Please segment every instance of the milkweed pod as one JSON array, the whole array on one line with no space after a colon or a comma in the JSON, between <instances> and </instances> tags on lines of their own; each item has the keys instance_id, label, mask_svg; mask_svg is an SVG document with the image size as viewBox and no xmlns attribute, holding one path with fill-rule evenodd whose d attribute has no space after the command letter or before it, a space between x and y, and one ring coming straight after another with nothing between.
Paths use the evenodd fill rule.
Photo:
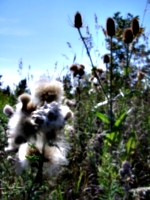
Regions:
<instances>
[{"instance_id":1,"label":"milkweed pod","mask_svg":"<svg viewBox=\"0 0 150 200\"><path fill-rule=\"evenodd\" d=\"M126 28L123 33L123 39L126 44L128 44L132 42L133 40L133 33L131 28Z\"/></svg>"},{"instance_id":2,"label":"milkweed pod","mask_svg":"<svg viewBox=\"0 0 150 200\"><path fill-rule=\"evenodd\" d=\"M106 27L107 35L111 37L115 35L115 23L113 19L112 18L108 18L106 22Z\"/></svg>"},{"instance_id":3,"label":"milkweed pod","mask_svg":"<svg viewBox=\"0 0 150 200\"><path fill-rule=\"evenodd\" d=\"M132 21L132 23L131 23L133 35L136 36L139 32L139 23L137 19L135 17Z\"/></svg>"},{"instance_id":4,"label":"milkweed pod","mask_svg":"<svg viewBox=\"0 0 150 200\"><path fill-rule=\"evenodd\" d=\"M78 11L75 15L74 20L74 27L77 28L81 28L82 26L82 17L80 13Z\"/></svg>"}]
</instances>

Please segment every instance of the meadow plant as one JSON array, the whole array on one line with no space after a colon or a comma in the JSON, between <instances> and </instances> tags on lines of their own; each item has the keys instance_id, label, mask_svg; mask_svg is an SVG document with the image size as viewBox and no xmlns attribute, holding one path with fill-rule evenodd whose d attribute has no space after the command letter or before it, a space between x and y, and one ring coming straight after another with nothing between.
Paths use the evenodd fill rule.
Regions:
<instances>
[{"instance_id":1,"label":"meadow plant","mask_svg":"<svg viewBox=\"0 0 150 200\"><path fill-rule=\"evenodd\" d=\"M18 105L16 96L13 102L11 96L4 94L1 90L0 94L5 101L0 101L0 109L9 104L14 107L6 107L4 112L9 115L8 122L15 115L21 113L23 117L27 117L28 131L32 129L34 134L25 137L26 129L21 132L24 142L21 137L15 141L21 141L15 149L15 152L4 152L7 141L5 130L9 129L10 135L13 131L13 137L20 136L10 125L6 126L7 118L2 113L0 117L2 129L0 129L1 147L0 155L1 159L0 167L2 172L1 177L1 183L2 199L11 199L20 198L25 199L74 200L78 199L87 200L109 200L125 200L150 199L150 171L149 173L150 161L149 156L150 150L149 145L150 117L149 100L150 96L149 88L150 74L149 65L150 61L149 57L148 40L144 31L144 28L140 26L138 17L128 13L124 19L119 12L115 13L113 17L109 17L106 21L106 27L102 27L98 22L98 17L94 14L96 32L98 37L98 32L101 28L104 34L106 46L108 53L102 56L104 64L106 65L106 71L97 66L93 61L90 51L91 46L82 34L81 29L86 29L86 34L91 37L88 25L85 27L83 22L81 13L77 12L74 17L74 26L77 30L86 50L89 59L91 64L91 73L87 75L85 64L75 63L75 56L70 66L68 74L62 78L62 83L54 85L60 89L56 92L41 82L41 89L34 91L33 99L29 94L27 102L24 100L22 95L19 99L19 111L15 109L14 105ZM24 169L21 175L16 175L11 163L16 163L20 160L19 164L24 163ZM14 125L19 126L17 119ZM71 49L71 43L67 44ZM5 159L9 154L9 160Z\"/></svg>"}]
</instances>

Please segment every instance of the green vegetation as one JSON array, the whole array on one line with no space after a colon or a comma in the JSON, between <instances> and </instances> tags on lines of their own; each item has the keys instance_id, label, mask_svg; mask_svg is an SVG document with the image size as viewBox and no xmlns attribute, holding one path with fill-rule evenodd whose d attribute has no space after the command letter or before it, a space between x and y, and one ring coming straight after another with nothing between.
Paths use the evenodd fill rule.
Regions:
<instances>
[{"instance_id":1,"label":"green vegetation","mask_svg":"<svg viewBox=\"0 0 150 200\"><path fill-rule=\"evenodd\" d=\"M91 74L85 74L86 68L82 65L74 63L70 68L70 72L61 78L64 84L66 98L75 102L69 105L74 113L73 128L66 135L71 147L68 156L69 163L68 166L63 167L57 177L49 177L41 174L39 185L37 176L38 172L38 168L34 167L24 172L20 175L15 175L15 168L7 157L8 156L4 150L7 142L5 131L7 128L7 117L2 113L3 107L7 104L14 105L18 95L26 90L26 81L22 80L13 95L8 88L0 90L0 156L1 160L0 165L0 199L33 199L56 200L125 200L150 199L150 108L149 104L150 92L149 81L150 83L150 50L148 47L148 38L144 32L144 28L139 26L138 20L138 16L135 17L129 14L124 19L119 12L114 14L113 18L108 18L106 28L99 25L97 16L95 14L95 23L96 31L102 29L105 35L106 46L110 53L104 56L104 60L107 70L100 69L93 64L93 60L90 54L90 50L93 41L91 35L88 31L86 36L82 36L82 17L79 12L75 15L74 26L77 30L85 47L91 63ZM37 156L36 158L28 158L35 162L41 158Z\"/></svg>"}]
</instances>

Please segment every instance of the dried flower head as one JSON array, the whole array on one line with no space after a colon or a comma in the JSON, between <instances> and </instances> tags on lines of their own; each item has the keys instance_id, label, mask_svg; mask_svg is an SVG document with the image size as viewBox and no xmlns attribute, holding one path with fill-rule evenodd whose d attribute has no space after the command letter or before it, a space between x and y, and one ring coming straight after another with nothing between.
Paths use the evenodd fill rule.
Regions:
<instances>
[{"instance_id":1,"label":"dried flower head","mask_svg":"<svg viewBox=\"0 0 150 200\"><path fill-rule=\"evenodd\" d=\"M133 33L131 28L126 28L123 33L123 39L126 44L128 44L132 42L133 40Z\"/></svg>"},{"instance_id":2,"label":"dried flower head","mask_svg":"<svg viewBox=\"0 0 150 200\"><path fill-rule=\"evenodd\" d=\"M84 69L85 68L84 65L83 66L82 64L78 66L78 73L80 77L84 75L85 72Z\"/></svg>"},{"instance_id":3,"label":"dried flower head","mask_svg":"<svg viewBox=\"0 0 150 200\"><path fill-rule=\"evenodd\" d=\"M137 78L139 82L140 81L145 77L145 73L141 71L140 70L137 74Z\"/></svg>"},{"instance_id":4,"label":"dried flower head","mask_svg":"<svg viewBox=\"0 0 150 200\"><path fill-rule=\"evenodd\" d=\"M107 35L111 37L115 35L115 23L113 19L112 18L108 18L106 22L106 25Z\"/></svg>"},{"instance_id":5,"label":"dried flower head","mask_svg":"<svg viewBox=\"0 0 150 200\"><path fill-rule=\"evenodd\" d=\"M110 62L110 59L108 54L105 54L103 57L103 62L107 64L108 63Z\"/></svg>"},{"instance_id":6,"label":"dried flower head","mask_svg":"<svg viewBox=\"0 0 150 200\"><path fill-rule=\"evenodd\" d=\"M70 71L77 71L78 69L78 65L76 64L74 64L70 66Z\"/></svg>"},{"instance_id":7,"label":"dried flower head","mask_svg":"<svg viewBox=\"0 0 150 200\"><path fill-rule=\"evenodd\" d=\"M96 70L99 75L100 75L105 71L101 68L97 68L97 70Z\"/></svg>"},{"instance_id":8,"label":"dried flower head","mask_svg":"<svg viewBox=\"0 0 150 200\"><path fill-rule=\"evenodd\" d=\"M78 74L80 78L84 75L85 71L84 72L85 66L81 64L80 65L76 64L74 64L70 66L70 71L72 71L74 77L76 77Z\"/></svg>"},{"instance_id":9,"label":"dried flower head","mask_svg":"<svg viewBox=\"0 0 150 200\"><path fill-rule=\"evenodd\" d=\"M136 36L139 32L139 23L137 19L135 17L132 21L132 23L131 23L133 35Z\"/></svg>"},{"instance_id":10,"label":"dried flower head","mask_svg":"<svg viewBox=\"0 0 150 200\"><path fill-rule=\"evenodd\" d=\"M75 15L74 20L74 27L77 28L81 28L82 26L82 17L80 13L78 11Z\"/></svg>"}]
</instances>

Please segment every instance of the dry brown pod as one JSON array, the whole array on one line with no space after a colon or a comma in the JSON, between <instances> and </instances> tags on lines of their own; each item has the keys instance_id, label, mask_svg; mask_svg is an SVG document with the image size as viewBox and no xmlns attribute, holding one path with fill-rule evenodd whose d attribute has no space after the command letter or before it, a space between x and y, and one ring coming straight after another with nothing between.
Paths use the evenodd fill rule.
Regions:
<instances>
[{"instance_id":1,"label":"dry brown pod","mask_svg":"<svg viewBox=\"0 0 150 200\"><path fill-rule=\"evenodd\" d=\"M115 23L113 19L109 17L106 22L106 29L107 35L111 37L115 35Z\"/></svg>"},{"instance_id":2,"label":"dry brown pod","mask_svg":"<svg viewBox=\"0 0 150 200\"><path fill-rule=\"evenodd\" d=\"M78 69L78 65L76 64L74 64L70 66L70 70L73 71L77 71Z\"/></svg>"},{"instance_id":3,"label":"dry brown pod","mask_svg":"<svg viewBox=\"0 0 150 200\"><path fill-rule=\"evenodd\" d=\"M81 28L82 26L82 17L80 13L78 11L75 15L74 20L74 27L77 28Z\"/></svg>"},{"instance_id":4,"label":"dry brown pod","mask_svg":"<svg viewBox=\"0 0 150 200\"><path fill-rule=\"evenodd\" d=\"M132 42L133 40L133 33L131 28L126 28L123 33L123 39L126 44L128 44Z\"/></svg>"},{"instance_id":5,"label":"dry brown pod","mask_svg":"<svg viewBox=\"0 0 150 200\"><path fill-rule=\"evenodd\" d=\"M135 17L132 21L131 25L133 34L135 37L139 32L139 23L137 19Z\"/></svg>"},{"instance_id":6,"label":"dry brown pod","mask_svg":"<svg viewBox=\"0 0 150 200\"><path fill-rule=\"evenodd\" d=\"M110 62L110 59L108 54L105 54L103 57L103 62L107 64L108 63Z\"/></svg>"}]
</instances>

